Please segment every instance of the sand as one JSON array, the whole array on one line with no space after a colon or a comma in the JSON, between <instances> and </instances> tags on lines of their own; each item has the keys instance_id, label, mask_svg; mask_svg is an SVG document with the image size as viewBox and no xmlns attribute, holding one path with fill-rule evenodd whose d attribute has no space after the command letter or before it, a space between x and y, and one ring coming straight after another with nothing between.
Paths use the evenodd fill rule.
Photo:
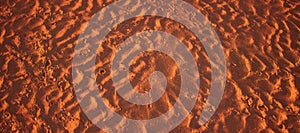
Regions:
<instances>
[{"instance_id":1,"label":"sand","mask_svg":"<svg viewBox=\"0 0 300 133\"><path fill-rule=\"evenodd\" d=\"M199 40L185 27L171 20L153 16L138 17L128 20L117 27L107 36L106 46L112 50L117 50L109 46L120 42L124 39L138 32L151 29L167 31L187 43L192 43L192 53L198 55L197 60L199 70L201 85L198 99L194 108L186 119L170 132L294 132L300 132L300 25L300 3L295 0L284 1L276 0L260 0L254 1L234 0L221 2L214 0L197 1L185 0L201 11L209 20L217 33L223 46L227 65L227 79L224 94L221 102L215 113L207 123L201 126L198 121L205 99L208 95L211 83L209 59ZM58 0L54 1L18 0L14 1L2 0L0 4L0 120L0 132L103 132L89 120L80 107L74 92L72 77L72 61L74 49L77 40L84 27L93 15L113 1L92 0L70 1ZM180 90L180 75L174 61L164 54L152 52L147 52L140 55L132 62L130 80L135 89L142 93L149 91L150 87L147 77L154 71L158 70L165 74L168 80L168 86L163 96L159 101L148 106L138 106L125 101L114 93L109 68L110 64L101 63L101 59L110 59L111 51L105 51L97 59L96 75L100 91L114 110L125 117L139 120L153 118L167 111L175 102Z\"/></svg>"}]
</instances>

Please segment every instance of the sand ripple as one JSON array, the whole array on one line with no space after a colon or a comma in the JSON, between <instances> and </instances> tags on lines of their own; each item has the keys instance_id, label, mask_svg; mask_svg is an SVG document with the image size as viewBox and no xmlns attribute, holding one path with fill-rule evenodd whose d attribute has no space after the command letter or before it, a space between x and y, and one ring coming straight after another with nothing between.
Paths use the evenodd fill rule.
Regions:
<instances>
[{"instance_id":1,"label":"sand ripple","mask_svg":"<svg viewBox=\"0 0 300 133\"><path fill-rule=\"evenodd\" d=\"M135 106L123 100L110 90L112 84L109 69L110 55L114 49L109 46L116 45L129 36L138 32L151 29L162 30L174 35L188 45L198 63L201 85L198 101L190 114L183 123L171 132L186 132L190 131L213 132L300 132L300 96L299 92L300 84L300 33L300 17L299 9L300 3L292 0L286 1L274 0L242 1L194 1L186 0L200 10L210 21L218 34L223 45L228 69L226 87L223 98L215 114L207 124L200 126L198 121L204 101L209 93L211 71L208 57L199 40L185 27L173 21L158 17L147 16L134 18L123 23L114 29L107 37L106 45L111 51L101 52L107 60L99 60L104 57L99 56L96 64L97 68L96 72L100 92L105 96L113 109L124 116L137 119L146 119L154 117L168 110L174 103L179 91L178 71L172 60L163 55L153 55L153 53L146 53L132 64L132 73L131 81L134 86L138 86L137 82L143 81L142 88L149 88L148 82L142 79L158 68L165 73L169 79L168 86L173 89L167 89L167 94L160 99L161 104L154 104L150 107L142 106L132 110ZM71 73L71 68L73 53L77 38L92 15L113 1L94 1L90 0L70 1L52 1L22 0L10 1L0 1L0 115L0 132L8 132L17 131L26 132L30 131L37 132L77 132L94 131L101 132L101 130L91 123L82 111L74 94ZM145 55L154 59L161 58L167 63L157 61L158 65L145 59ZM135 115L142 110L146 111L146 115ZM141 70L144 74L138 74Z\"/></svg>"}]
</instances>

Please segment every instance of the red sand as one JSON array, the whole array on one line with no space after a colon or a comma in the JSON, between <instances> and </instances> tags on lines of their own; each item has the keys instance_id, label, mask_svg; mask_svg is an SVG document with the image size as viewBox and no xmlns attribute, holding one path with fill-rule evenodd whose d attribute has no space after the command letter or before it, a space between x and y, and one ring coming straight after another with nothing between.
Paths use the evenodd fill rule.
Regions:
<instances>
[{"instance_id":1,"label":"red sand","mask_svg":"<svg viewBox=\"0 0 300 133\"><path fill-rule=\"evenodd\" d=\"M205 125L200 126L197 121L201 113L203 99L199 98L195 107L185 121L171 132L296 132L300 132L300 52L300 36L299 32L300 16L299 8L300 2L290 0L285 2L278 0L259 0L219 2L215 0L211 1L193 1L187 0L187 2L199 9L210 21L218 34L223 45L227 64L227 81L223 98L213 117ZM71 68L73 53L77 38L90 18L102 8L112 2L99 0L67 1L60 0L47 2L28 0L4 1L0 1L0 109L0 132L46 132L80 132L93 131L102 132L83 114L73 91ZM189 31L173 21L157 17L138 17L127 21L118 26L108 37L108 39L120 39L146 29L160 29L170 33L179 33L174 36L180 38L189 38L183 40L195 44L201 44L198 40L194 39ZM134 86L138 85L145 89L140 91L146 91L150 84L142 79L158 68L167 75L175 78L168 84L178 90L177 68L172 60L167 57L150 52L138 58L132 65L133 76L131 80ZM146 107L137 107L125 101L119 101L115 94L106 94L107 99L118 113L136 119L146 119L154 117L169 109L175 101L165 96L150 109ZM204 50L197 47L193 52L199 55L199 67L201 78L201 90L199 94L203 97L208 95L205 90L209 89L210 83L210 74L209 61ZM103 91L110 89L109 71L104 67L97 70L99 85ZM147 62L144 56L149 56L154 59L164 59L165 62ZM147 115L135 115L143 108L148 110ZM176 98L177 92L169 92L172 98ZM132 29L133 23L138 28ZM143 70L143 74L135 74Z\"/></svg>"}]
</instances>

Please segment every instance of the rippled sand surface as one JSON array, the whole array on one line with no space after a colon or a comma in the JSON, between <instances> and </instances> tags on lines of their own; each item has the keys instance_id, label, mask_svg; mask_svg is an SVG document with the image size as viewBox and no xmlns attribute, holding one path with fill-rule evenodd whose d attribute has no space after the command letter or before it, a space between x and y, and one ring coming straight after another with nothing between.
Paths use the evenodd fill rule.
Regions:
<instances>
[{"instance_id":1,"label":"rippled sand surface","mask_svg":"<svg viewBox=\"0 0 300 133\"><path fill-rule=\"evenodd\" d=\"M122 23L113 29L107 37L103 46L109 51L99 51L96 62L97 68L95 72L100 92L114 111L128 118L140 120L154 118L167 111L176 102L180 89L180 73L174 61L165 54L151 51L140 54L131 63L129 80L136 91L143 93L151 88L147 77L154 71L160 71L165 75L168 82L166 91L160 100L150 105L138 106L121 99L114 91L109 69L110 65L107 61L111 60L112 55L116 48L112 47L132 35L145 30L161 30L174 35L188 45L198 64L201 85L198 99L195 106L187 118L176 128L171 132L300 132L300 12L300 2L293 0L284 1L276 0L234 0L221 2L214 0L197 1L185 0L205 15L212 24L219 37L224 49L227 66L227 78L225 91L219 107L213 108L216 112L207 123L201 126L198 121L205 100L209 93L209 88L211 84L211 70L208 57L199 40L184 26L171 20L160 17L147 16L133 18ZM58 0L51 1L25 0L18 0L14 1L4 0L0 2L0 124L0 132L88 132L103 132L89 120L80 107L74 92L72 77L72 58L77 39L92 16L113 1L91 0L68 1ZM95 107L98 103L91 103ZM84 54L89 54L86 50Z\"/></svg>"}]
</instances>

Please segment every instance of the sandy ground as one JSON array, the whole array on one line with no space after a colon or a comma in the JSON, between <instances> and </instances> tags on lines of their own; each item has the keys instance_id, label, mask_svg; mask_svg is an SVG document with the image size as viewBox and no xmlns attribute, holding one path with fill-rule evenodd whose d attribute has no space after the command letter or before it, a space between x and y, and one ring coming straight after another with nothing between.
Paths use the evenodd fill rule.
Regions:
<instances>
[{"instance_id":1,"label":"sandy ground","mask_svg":"<svg viewBox=\"0 0 300 133\"><path fill-rule=\"evenodd\" d=\"M224 48L227 65L227 78L225 91L220 105L211 119L201 127L198 122L204 99L208 95L210 83L210 68L206 53L201 44L188 29L174 21L159 17L146 16L130 19L116 27L107 37L106 46L111 45L138 32L149 29L162 30L193 44L192 52L198 55L197 61L199 69L201 85L198 101L188 117L176 128L171 132L293 132L300 132L300 33L300 2L295 0L284 1L278 0L251 0L247 1L241 0L218 1L214 0L197 1L185 0L201 11L210 21L218 34ZM104 7L114 1L90 0L67 1L59 0L50 1L26 0L1 0L0 5L0 121L0 132L85 132L89 131L98 132L103 132L90 121L82 111L75 96L72 81L72 57L77 38L91 17ZM165 95L150 107L134 105L121 99L112 92L113 88L110 77L109 64L97 66L96 72L99 88L103 93L107 92L104 96L117 113L133 119L147 119L155 117L168 110L174 103L179 91L180 79L176 78L180 75L174 61L164 54L152 52L147 52L138 56L131 66L131 75L130 80L135 89L140 92L149 91L149 84L145 77L155 70L162 71L169 79ZM103 57L109 59L111 52L107 51L98 56L96 64L100 62ZM140 112L146 110L141 116Z\"/></svg>"}]
</instances>

